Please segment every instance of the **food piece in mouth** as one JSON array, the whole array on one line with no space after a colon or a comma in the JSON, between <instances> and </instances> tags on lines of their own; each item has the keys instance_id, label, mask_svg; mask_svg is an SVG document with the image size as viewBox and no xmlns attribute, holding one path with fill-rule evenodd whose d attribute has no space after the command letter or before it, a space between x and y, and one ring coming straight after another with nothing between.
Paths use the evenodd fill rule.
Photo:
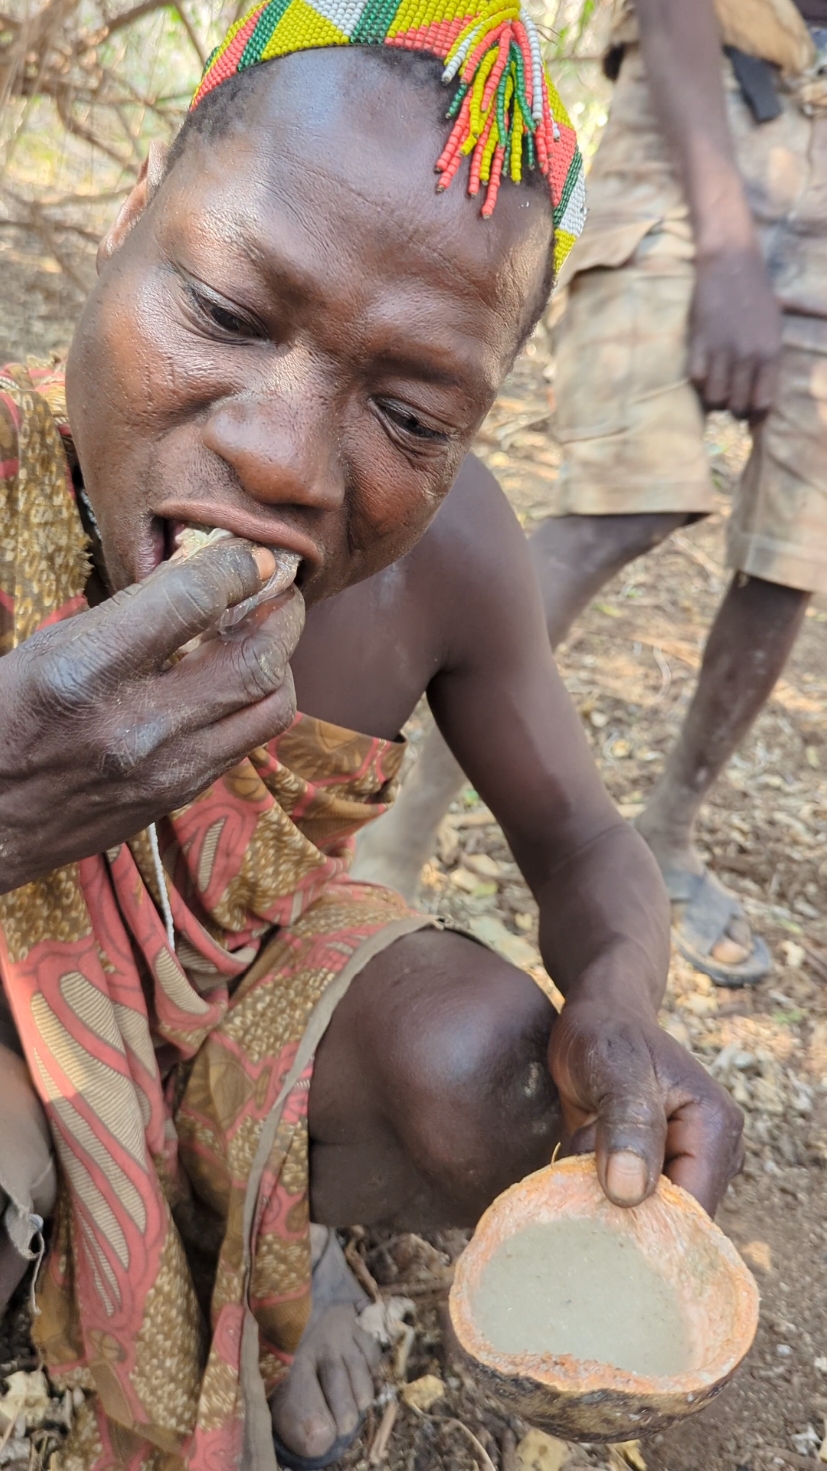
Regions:
<instances>
[{"instance_id":1,"label":"food piece in mouth","mask_svg":"<svg viewBox=\"0 0 827 1471\"><path fill-rule=\"evenodd\" d=\"M214 635L229 636L256 609L286 592L296 579L301 559L299 554L280 548L268 547L275 560L275 569L268 581L257 593L226 609L215 627L187 644L182 652L197 646L201 641ZM232 533L222 528L207 529L188 525L177 532L175 537L176 549L170 560L176 562L187 560L207 546L225 539L236 539Z\"/></svg>"},{"instance_id":2,"label":"food piece in mouth","mask_svg":"<svg viewBox=\"0 0 827 1471\"><path fill-rule=\"evenodd\" d=\"M236 626L256 608L285 592L295 580L301 559L299 555L282 548L266 548L271 551L276 563L275 570L266 584L254 595L227 609L217 624L218 632L222 633ZM223 528L207 529L188 525L176 533L176 549L170 560L174 562L186 560L209 545L225 539L235 539L233 533Z\"/></svg>"}]
</instances>

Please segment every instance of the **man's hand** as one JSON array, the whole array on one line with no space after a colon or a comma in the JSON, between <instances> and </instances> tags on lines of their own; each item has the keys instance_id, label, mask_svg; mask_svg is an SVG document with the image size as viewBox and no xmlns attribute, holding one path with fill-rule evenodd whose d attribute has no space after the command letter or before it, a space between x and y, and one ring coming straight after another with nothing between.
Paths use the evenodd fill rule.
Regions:
<instances>
[{"instance_id":1,"label":"man's hand","mask_svg":"<svg viewBox=\"0 0 827 1471\"><path fill-rule=\"evenodd\" d=\"M226 608L258 592L273 570L272 554L242 542L222 541L186 562L162 564L150 577L95 608L43 630L0 659L0 892L9 891L67 862L107 849L188 801L257 746L284 730L296 711L289 661L303 626L304 602L296 589L250 615L230 639L212 638L168 668L169 658L193 637L210 629Z\"/></svg>"},{"instance_id":2,"label":"man's hand","mask_svg":"<svg viewBox=\"0 0 827 1471\"><path fill-rule=\"evenodd\" d=\"M775 398L781 343L781 313L757 244L737 249L719 250L708 256L699 253L690 322L689 375L707 409L728 409L736 417L754 419L767 414Z\"/></svg>"},{"instance_id":3,"label":"man's hand","mask_svg":"<svg viewBox=\"0 0 827 1471\"><path fill-rule=\"evenodd\" d=\"M657 1025L654 1015L635 1009L626 1012L599 1000L578 1000L574 993L553 1028L550 1049L550 1068L559 1092L571 1153L595 1151L599 1178L606 1195L618 1205L635 1206L653 1192L661 1172L693 1194L712 1215L732 1178L743 1163L742 1115L729 1096L682 1047Z\"/></svg>"}]
</instances>

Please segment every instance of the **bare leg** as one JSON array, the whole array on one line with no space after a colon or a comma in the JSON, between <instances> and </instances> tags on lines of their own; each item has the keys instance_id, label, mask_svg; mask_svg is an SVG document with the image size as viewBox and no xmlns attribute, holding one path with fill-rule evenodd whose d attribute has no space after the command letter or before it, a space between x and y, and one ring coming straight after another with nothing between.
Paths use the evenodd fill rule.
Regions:
<instances>
[{"instance_id":1,"label":"bare leg","mask_svg":"<svg viewBox=\"0 0 827 1471\"><path fill-rule=\"evenodd\" d=\"M651 549L686 520L684 514L571 516L548 519L532 536L529 543L544 604L550 640L554 648L565 637L575 617L609 578L629 561ZM358 839L353 877L394 887L410 901L415 897L421 869L434 849L437 828L465 782L463 773L435 726L427 736L419 758L392 811L368 827Z\"/></svg>"},{"instance_id":2,"label":"bare leg","mask_svg":"<svg viewBox=\"0 0 827 1471\"><path fill-rule=\"evenodd\" d=\"M693 827L703 799L762 708L781 673L797 635L809 598L807 593L737 574L731 583L708 637L698 685L679 737L668 758L663 773L637 825L663 869L701 873L704 867L692 843ZM742 917L731 920L726 936L711 950L714 959L736 965L748 955L752 944L748 925Z\"/></svg>"},{"instance_id":3,"label":"bare leg","mask_svg":"<svg viewBox=\"0 0 827 1471\"><path fill-rule=\"evenodd\" d=\"M549 1162L561 1130L556 1092L548 1070L547 1052L555 1012L531 978L487 950L458 935L424 931L401 939L367 965L337 1009L318 1053L309 1095L312 1218L336 1227L355 1222L385 1224L403 1230L472 1225L494 1197L517 1179ZM365 1400L366 1349L359 1336L355 1304L346 1315L343 1282L330 1311L321 1313L303 1339L289 1377L272 1406L277 1435L291 1449L317 1457L356 1424Z\"/></svg>"},{"instance_id":4,"label":"bare leg","mask_svg":"<svg viewBox=\"0 0 827 1471\"><path fill-rule=\"evenodd\" d=\"M545 610L549 638L554 649L566 637L574 620L605 583L629 562L651 550L687 520L687 515L661 513L554 517L544 521L528 540Z\"/></svg>"}]
</instances>

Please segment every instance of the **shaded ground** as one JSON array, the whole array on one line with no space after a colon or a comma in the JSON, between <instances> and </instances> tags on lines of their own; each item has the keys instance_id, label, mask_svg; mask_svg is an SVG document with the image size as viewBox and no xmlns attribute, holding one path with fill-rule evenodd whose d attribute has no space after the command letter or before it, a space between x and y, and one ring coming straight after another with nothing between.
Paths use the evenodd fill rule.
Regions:
<instances>
[{"instance_id":1,"label":"shaded ground","mask_svg":"<svg viewBox=\"0 0 827 1471\"><path fill-rule=\"evenodd\" d=\"M827 1151L827 842L827 612L812 607L784 679L704 811L700 843L716 870L738 893L773 952L773 975L754 992L719 992L678 958L673 966L663 1023L726 1082L747 1114L749 1158L721 1213L721 1222L755 1270L764 1302L757 1346L732 1389L705 1414L641 1448L650 1471L759 1471L766 1466L814 1466L827 1412L827 1222L823 1205ZM727 496L744 453L743 438L725 420L711 426L710 446L720 492L718 512L626 569L582 617L559 661L611 793L627 817L638 811L680 722L693 686L706 630L725 586L722 558ZM406 1370L408 1380L430 1371L442 1375L447 1391L426 1417L402 1406L380 1461L394 1471L462 1471L477 1464L515 1471L514 1446L526 1427L507 1424L472 1392L447 1357L440 1313L460 1237L439 1238L432 1246L407 1236L388 1242L356 1235L353 1245L382 1289L412 1296L417 1308L417 1334ZM441 830L439 852L424 874L422 902L461 921L544 980L536 947L536 911L498 829L470 790ZM551 386L547 339L541 334L524 355L481 436L480 450L501 479L527 530L540 518L558 459L548 428ZM76 295L17 240L0 251L3 287L0 358L65 346ZM9 1324L0 1338L0 1371L25 1350L18 1325ZM619 1467L618 1453L580 1449L564 1464ZM364 1467L379 1424L375 1416L364 1446L346 1460L350 1468ZM20 1440L13 1437L0 1454L0 1466Z\"/></svg>"}]
</instances>

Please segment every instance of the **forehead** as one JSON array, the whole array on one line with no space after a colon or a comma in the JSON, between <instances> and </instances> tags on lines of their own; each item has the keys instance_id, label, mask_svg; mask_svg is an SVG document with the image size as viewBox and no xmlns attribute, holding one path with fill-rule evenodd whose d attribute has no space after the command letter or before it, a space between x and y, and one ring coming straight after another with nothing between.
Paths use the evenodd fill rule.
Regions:
<instances>
[{"instance_id":1,"label":"forehead","mask_svg":"<svg viewBox=\"0 0 827 1471\"><path fill-rule=\"evenodd\" d=\"M443 116L451 94L425 79L390 69L369 52L343 49L298 54L261 68L228 128L217 135L194 133L161 194L165 232L184 235L191 250L236 263L238 270L290 292L294 304L332 309L346 301L357 321L361 307L415 327L419 319L449 318L453 334L490 345L492 361L481 365L495 380L501 371L500 356L512 353L529 301L536 297L550 247L550 210L541 190L505 185L492 220L480 219L480 198L467 197L467 165L447 192L437 194L434 165L450 129Z\"/></svg>"}]
</instances>

